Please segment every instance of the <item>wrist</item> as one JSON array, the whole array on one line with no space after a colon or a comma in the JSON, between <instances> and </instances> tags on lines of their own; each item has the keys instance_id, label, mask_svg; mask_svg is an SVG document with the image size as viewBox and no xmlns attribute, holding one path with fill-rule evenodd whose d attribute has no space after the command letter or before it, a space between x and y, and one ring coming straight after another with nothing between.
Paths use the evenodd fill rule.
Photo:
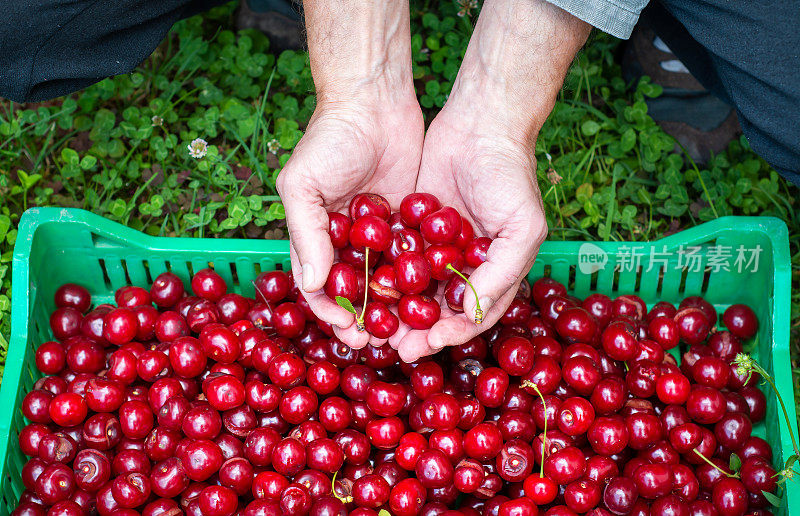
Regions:
<instances>
[{"instance_id":1,"label":"wrist","mask_svg":"<svg viewBox=\"0 0 800 516\"><path fill-rule=\"evenodd\" d=\"M481 114L494 131L506 132L513 138L532 143L552 109L572 60L587 39L591 26L543 0L486 0L446 107L461 112L472 110Z\"/></svg>"},{"instance_id":2,"label":"wrist","mask_svg":"<svg viewBox=\"0 0 800 516\"><path fill-rule=\"evenodd\" d=\"M407 0L400 0L396 2L372 2L364 3L351 0L330 0L326 1L306 0L305 5L311 70L319 103L339 102L355 99L375 99L384 102L396 102L414 96L411 60L409 9Z\"/></svg>"}]
</instances>

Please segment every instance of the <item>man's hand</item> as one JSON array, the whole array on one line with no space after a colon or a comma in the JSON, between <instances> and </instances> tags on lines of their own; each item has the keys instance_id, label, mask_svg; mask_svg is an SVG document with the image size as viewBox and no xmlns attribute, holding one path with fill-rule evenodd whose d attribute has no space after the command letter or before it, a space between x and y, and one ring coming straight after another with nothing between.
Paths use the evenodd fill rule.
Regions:
<instances>
[{"instance_id":1,"label":"man's hand","mask_svg":"<svg viewBox=\"0 0 800 516\"><path fill-rule=\"evenodd\" d=\"M417 190L435 194L443 204L453 206L472 222L477 234L494 238L485 262L469 277L476 290L484 316L482 324L475 324L476 299L470 288L465 291L464 313L456 313L443 306L441 319L428 331L410 330L404 326L390 340L405 361L411 361L447 346L465 342L496 322L513 299L519 283L531 267L547 230L540 193L537 185L534 152L537 133L552 109L571 61L588 36L591 26L542 0L486 0L451 95L446 105L431 125L426 136Z\"/></svg>"},{"instance_id":2,"label":"man's hand","mask_svg":"<svg viewBox=\"0 0 800 516\"><path fill-rule=\"evenodd\" d=\"M285 206L291 243L292 270L311 308L318 317L334 325L337 335L355 348L367 344L368 334L356 331L352 314L337 305L321 292L335 255L328 234L328 211L346 212L350 199L359 192L381 193L396 210L403 197L413 191L419 166L424 130L422 116L414 94L411 73L410 38L408 3L404 1L366 4L350 0L316 1L308 0L304 3L312 72L317 90L317 106L305 134L277 179L277 187Z\"/></svg>"}]
</instances>

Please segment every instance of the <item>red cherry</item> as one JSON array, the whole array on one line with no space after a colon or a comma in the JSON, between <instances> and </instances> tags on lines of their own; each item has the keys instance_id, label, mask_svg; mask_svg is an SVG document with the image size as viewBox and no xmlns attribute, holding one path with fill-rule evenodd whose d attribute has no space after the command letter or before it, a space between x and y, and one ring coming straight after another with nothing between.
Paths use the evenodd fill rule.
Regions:
<instances>
[{"instance_id":1,"label":"red cherry","mask_svg":"<svg viewBox=\"0 0 800 516\"><path fill-rule=\"evenodd\" d=\"M270 303L277 303L287 297L292 286L292 280L287 273L280 271L270 271L261 273L254 281L256 301Z\"/></svg>"},{"instance_id":2,"label":"red cherry","mask_svg":"<svg viewBox=\"0 0 800 516\"><path fill-rule=\"evenodd\" d=\"M431 267L431 277L436 280L442 281L446 280L455 275L455 273L446 267L451 264L456 270L461 271L464 267L464 258L460 250L456 247L452 245L441 245L433 244L424 250L424 255Z\"/></svg>"},{"instance_id":3,"label":"red cherry","mask_svg":"<svg viewBox=\"0 0 800 516\"><path fill-rule=\"evenodd\" d=\"M723 314L722 320L726 328L735 336L742 339L748 339L754 336L758 330L758 320L756 314L750 307L740 304L734 304L727 308Z\"/></svg>"},{"instance_id":4,"label":"red cherry","mask_svg":"<svg viewBox=\"0 0 800 516\"><path fill-rule=\"evenodd\" d=\"M370 215L375 216L383 220L388 220L391 213L391 208L387 200L383 197L377 194L369 193L361 193L354 196L351 200L349 208L350 219L354 221L362 217Z\"/></svg>"},{"instance_id":5,"label":"red cherry","mask_svg":"<svg viewBox=\"0 0 800 516\"><path fill-rule=\"evenodd\" d=\"M392 242L392 234L387 222L383 219L373 215L364 215L354 221L351 227L349 237L351 245L358 250L368 248L373 251L381 252L389 248Z\"/></svg>"},{"instance_id":6,"label":"red cherry","mask_svg":"<svg viewBox=\"0 0 800 516\"><path fill-rule=\"evenodd\" d=\"M377 302L371 302L367 304L364 320L364 327L370 334L379 339L386 339L393 335L399 327L399 320L388 308L385 304Z\"/></svg>"},{"instance_id":7,"label":"red cherry","mask_svg":"<svg viewBox=\"0 0 800 516\"><path fill-rule=\"evenodd\" d=\"M191 281L191 287L193 292L198 296L212 302L216 302L227 292L227 286L223 278L211 268L207 268L199 271L194 275Z\"/></svg>"},{"instance_id":8,"label":"red cherry","mask_svg":"<svg viewBox=\"0 0 800 516\"><path fill-rule=\"evenodd\" d=\"M85 287L72 283L67 283L57 289L54 296L55 305L59 308L69 307L74 308L81 313L86 312L91 305L91 296L89 292Z\"/></svg>"},{"instance_id":9,"label":"red cherry","mask_svg":"<svg viewBox=\"0 0 800 516\"><path fill-rule=\"evenodd\" d=\"M424 239L432 244L450 244L456 241L461 230L462 219L461 216L454 208L446 206L432 213L424 218L420 225L420 231Z\"/></svg>"},{"instance_id":10,"label":"red cherry","mask_svg":"<svg viewBox=\"0 0 800 516\"><path fill-rule=\"evenodd\" d=\"M400 208L400 213L404 224L410 228L417 228L426 217L441 208L441 204L434 195L426 193L413 193L408 195L401 201Z\"/></svg>"},{"instance_id":11,"label":"red cherry","mask_svg":"<svg viewBox=\"0 0 800 516\"><path fill-rule=\"evenodd\" d=\"M351 225L350 220L347 216L337 212L328 212L329 222L329 230L328 230L332 245L336 249L341 249L345 247L349 244L349 233Z\"/></svg>"},{"instance_id":12,"label":"red cherry","mask_svg":"<svg viewBox=\"0 0 800 516\"><path fill-rule=\"evenodd\" d=\"M489 237L478 237L468 243L464 251L466 264L471 267L476 268L487 260L487 253L492 241Z\"/></svg>"},{"instance_id":13,"label":"red cherry","mask_svg":"<svg viewBox=\"0 0 800 516\"><path fill-rule=\"evenodd\" d=\"M332 266L324 287L324 291L329 298L334 299L338 296L346 298L352 303L356 303L359 297L358 278L358 274L354 267L346 263L336 263Z\"/></svg>"},{"instance_id":14,"label":"red cherry","mask_svg":"<svg viewBox=\"0 0 800 516\"><path fill-rule=\"evenodd\" d=\"M422 296L415 294L401 297L397 309L400 320L417 330L426 330L435 324L439 319L441 313L441 309L436 301L426 296Z\"/></svg>"},{"instance_id":15,"label":"red cherry","mask_svg":"<svg viewBox=\"0 0 800 516\"><path fill-rule=\"evenodd\" d=\"M392 238L392 242L389 248L385 251L384 256L387 263L392 264L397 257L402 253L407 251L420 253L424 251L425 243L421 234L415 230L407 228L403 228L393 232Z\"/></svg>"},{"instance_id":16,"label":"red cherry","mask_svg":"<svg viewBox=\"0 0 800 516\"><path fill-rule=\"evenodd\" d=\"M393 266L395 275L395 281L398 290L405 294L419 294L423 292L428 288L431 278L431 269L430 264L422 254L417 252L404 252L399 255L394 262Z\"/></svg>"}]
</instances>

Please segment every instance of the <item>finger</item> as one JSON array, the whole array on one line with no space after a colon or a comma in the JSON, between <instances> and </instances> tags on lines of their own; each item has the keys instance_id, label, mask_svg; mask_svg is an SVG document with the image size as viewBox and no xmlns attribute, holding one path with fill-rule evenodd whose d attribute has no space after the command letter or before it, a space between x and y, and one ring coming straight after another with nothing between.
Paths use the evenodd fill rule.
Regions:
<instances>
[{"instance_id":1,"label":"finger","mask_svg":"<svg viewBox=\"0 0 800 516\"><path fill-rule=\"evenodd\" d=\"M354 349L360 349L365 347L368 343L370 335L365 331L358 331L357 326L353 324L347 327L334 327L333 330L337 338L349 346Z\"/></svg>"},{"instance_id":2,"label":"finger","mask_svg":"<svg viewBox=\"0 0 800 516\"><path fill-rule=\"evenodd\" d=\"M401 321L398 330L393 335L389 337L388 342L390 346L394 349L398 349L400 343L403 339L412 329L411 327Z\"/></svg>"},{"instance_id":3,"label":"finger","mask_svg":"<svg viewBox=\"0 0 800 516\"><path fill-rule=\"evenodd\" d=\"M491 244L487 252L487 260L468 277L479 297L477 301L472 289L467 288L463 300L464 313L473 320L480 320L476 313L478 301L484 316L508 292L515 288L530 269L534 261L540 245L546 235L546 227L542 218L526 215L503 228ZM506 297L509 303L511 298Z\"/></svg>"},{"instance_id":4,"label":"finger","mask_svg":"<svg viewBox=\"0 0 800 516\"><path fill-rule=\"evenodd\" d=\"M404 362L409 363L413 362L425 356L431 355L436 351L429 346L427 338L428 330L415 330L411 329L403 338L399 344L397 350L400 357Z\"/></svg>"},{"instance_id":5,"label":"finger","mask_svg":"<svg viewBox=\"0 0 800 516\"><path fill-rule=\"evenodd\" d=\"M489 311L485 313L482 324L475 324L473 320L462 313L440 319L430 330L428 337L428 344L431 349L438 351L445 347L459 345L466 342L495 324L502 316L506 308L511 302L515 295L515 290L510 290L500 298Z\"/></svg>"},{"instance_id":6,"label":"finger","mask_svg":"<svg viewBox=\"0 0 800 516\"><path fill-rule=\"evenodd\" d=\"M339 327L345 328L353 325L355 318L351 313L338 305L332 300L321 290L303 294L312 312L320 319L332 325L334 328ZM290 246L290 257L292 265L292 270L297 284L302 284L303 278L303 272L297 255L293 246Z\"/></svg>"},{"instance_id":7,"label":"finger","mask_svg":"<svg viewBox=\"0 0 800 516\"><path fill-rule=\"evenodd\" d=\"M369 339L369 344L374 347L380 347L387 343L389 339L383 338L378 338L374 336L370 336Z\"/></svg>"},{"instance_id":8,"label":"finger","mask_svg":"<svg viewBox=\"0 0 800 516\"><path fill-rule=\"evenodd\" d=\"M296 268L295 276L302 270L302 282L298 281L305 293L318 291L323 287L333 262L334 253L328 232L329 226L328 216L323 204L323 200L320 192L309 183L307 172L300 170L301 165L293 165L291 159L278 176L277 187L285 208L287 225L292 246L296 252L300 267Z\"/></svg>"}]
</instances>

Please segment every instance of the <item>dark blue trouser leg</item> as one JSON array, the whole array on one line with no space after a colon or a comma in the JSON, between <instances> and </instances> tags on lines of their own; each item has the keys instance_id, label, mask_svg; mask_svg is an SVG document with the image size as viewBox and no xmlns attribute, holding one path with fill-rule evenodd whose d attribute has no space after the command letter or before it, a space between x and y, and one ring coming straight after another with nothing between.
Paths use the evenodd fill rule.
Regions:
<instances>
[{"instance_id":1,"label":"dark blue trouser leg","mask_svg":"<svg viewBox=\"0 0 800 516\"><path fill-rule=\"evenodd\" d=\"M653 0L642 14L641 21L653 29L705 87L736 108L742 128L753 149L793 183L800 185L800 0L741 1L737 0Z\"/></svg>"}]
</instances>

